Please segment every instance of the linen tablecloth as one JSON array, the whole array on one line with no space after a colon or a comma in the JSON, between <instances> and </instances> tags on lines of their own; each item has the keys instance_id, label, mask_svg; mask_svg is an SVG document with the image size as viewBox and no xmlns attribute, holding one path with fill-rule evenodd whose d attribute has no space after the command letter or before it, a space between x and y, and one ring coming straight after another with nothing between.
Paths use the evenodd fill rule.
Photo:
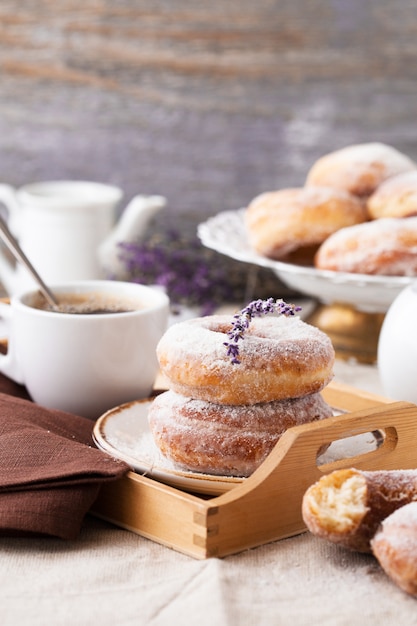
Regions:
<instances>
[{"instance_id":1,"label":"linen tablecloth","mask_svg":"<svg viewBox=\"0 0 417 626\"><path fill-rule=\"evenodd\" d=\"M325 543L306 533L221 559L197 560L129 532L88 516L78 540L0 538L0 623L4 626L35 626L140 625L165 626L171 625L226 626L232 625L263 626L288 625L292 626L417 625L417 602L392 584L372 556L348 552L337 546ZM381 392L376 368L338 362L336 366L336 380L373 392Z\"/></svg>"}]
</instances>

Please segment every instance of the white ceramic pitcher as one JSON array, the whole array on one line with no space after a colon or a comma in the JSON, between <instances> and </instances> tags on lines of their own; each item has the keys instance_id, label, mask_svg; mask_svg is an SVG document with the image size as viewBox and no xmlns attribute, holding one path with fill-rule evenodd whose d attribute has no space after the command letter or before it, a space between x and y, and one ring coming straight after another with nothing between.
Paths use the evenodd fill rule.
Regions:
<instances>
[{"instance_id":1,"label":"white ceramic pitcher","mask_svg":"<svg viewBox=\"0 0 417 626\"><path fill-rule=\"evenodd\" d=\"M19 241L23 250L45 282L52 284L65 281L98 279L109 276L117 278L122 270L118 261L118 243L138 239L152 215L166 204L164 196L135 196L123 212L116 225L116 211L123 194L118 187L101 183L85 181L49 181L26 185L17 190L7 184L0 185L0 202L6 206L9 228ZM6 254L0 250L0 281L10 296L33 287L33 280L25 268L19 265L15 267Z\"/></svg>"}]
</instances>

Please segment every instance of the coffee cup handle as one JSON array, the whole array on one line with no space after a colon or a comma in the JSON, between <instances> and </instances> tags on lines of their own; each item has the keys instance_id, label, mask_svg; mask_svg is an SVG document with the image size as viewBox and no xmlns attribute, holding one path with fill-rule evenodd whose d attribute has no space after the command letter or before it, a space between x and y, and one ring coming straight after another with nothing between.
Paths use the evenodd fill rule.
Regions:
<instances>
[{"instance_id":1,"label":"coffee cup handle","mask_svg":"<svg viewBox=\"0 0 417 626\"><path fill-rule=\"evenodd\" d=\"M4 374L11 379L20 384L24 384L23 376L19 366L16 360L13 344L13 341L10 336L10 329L12 314L12 308L9 304L0 301L0 320L4 322L6 327L6 335L4 338L8 340L8 348L6 354L0 354L0 372Z\"/></svg>"}]
</instances>

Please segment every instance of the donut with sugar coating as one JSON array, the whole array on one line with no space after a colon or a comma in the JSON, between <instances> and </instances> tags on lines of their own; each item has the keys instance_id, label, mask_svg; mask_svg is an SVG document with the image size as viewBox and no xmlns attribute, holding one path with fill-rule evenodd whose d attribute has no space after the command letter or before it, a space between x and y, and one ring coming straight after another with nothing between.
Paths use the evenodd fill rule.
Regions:
<instances>
[{"instance_id":1,"label":"donut with sugar coating","mask_svg":"<svg viewBox=\"0 0 417 626\"><path fill-rule=\"evenodd\" d=\"M417 275L417 216L407 218L383 218L342 229L330 236L320 247L315 256L314 263L318 269L342 272L366 274L370 275L411 276Z\"/></svg>"},{"instance_id":2,"label":"donut with sugar coating","mask_svg":"<svg viewBox=\"0 0 417 626\"><path fill-rule=\"evenodd\" d=\"M403 506L383 520L381 527L377 532L371 542L372 551L382 568L392 581L408 594L417 596L417 500Z\"/></svg>"},{"instance_id":3,"label":"donut with sugar coating","mask_svg":"<svg viewBox=\"0 0 417 626\"><path fill-rule=\"evenodd\" d=\"M317 328L302 321L299 317L274 316L254 318L239 345L239 364L233 363L224 344L228 341L227 333L232 329L232 319L226 315L213 315L179 322L168 328L157 346L157 354L162 374L167 378L171 390L190 398L231 405L253 404L303 396L320 391L332 379L335 354L331 341L327 335Z\"/></svg>"},{"instance_id":4,"label":"donut with sugar coating","mask_svg":"<svg viewBox=\"0 0 417 626\"><path fill-rule=\"evenodd\" d=\"M359 552L371 552L371 541L382 521L400 507L417 500L417 470L388 470L364 471L350 468L336 470L322 477L305 491L302 503L302 515L307 528L316 536L331 542Z\"/></svg>"},{"instance_id":5,"label":"donut with sugar coating","mask_svg":"<svg viewBox=\"0 0 417 626\"><path fill-rule=\"evenodd\" d=\"M370 142L371 143L354 144L324 155L315 162L307 174L305 186L318 185L327 186L345 190L355 195L366 198L374 192L379 185L389 178L403 172L412 170L417 168L417 164L406 155L389 145L378 142Z\"/></svg>"},{"instance_id":6,"label":"donut with sugar coating","mask_svg":"<svg viewBox=\"0 0 417 626\"><path fill-rule=\"evenodd\" d=\"M303 397L247 406L221 405L185 397L172 391L167 391L156 397L150 407L148 417L150 428L156 444L164 456L180 469L217 475L234 476L248 476L255 471L271 451L284 432L291 427L319 420L332 415L332 410L319 393L311 394Z\"/></svg>"},{"instance_id":7,"label":"donut with sugar coating","mask_svg":"<svg viewBox=\"0 0 417 626\"><path fill-rule=\"evenodd\" d=\"M372 219L376 219L388 217L393 217L397 218L415 216L417 215L417 169L400 174L389 179L380 185L367 201L367 207L369 215Z\"/></svg>"},{"instance_id":8,"label":"donut with sugar coating","mask_svg":"<svg viewBox=\"0 0 417 626\"><path fill-rule=\"evenodd\" d=\"M343 227L363 222L367 219L366 208L360 200L343 190L320 187L295 188L263 193L252 200L245 212L245 224L250 245L261 255L275 259L280 259L300 249L318 246L331 234Z\"/></svg>"}]
</instances>

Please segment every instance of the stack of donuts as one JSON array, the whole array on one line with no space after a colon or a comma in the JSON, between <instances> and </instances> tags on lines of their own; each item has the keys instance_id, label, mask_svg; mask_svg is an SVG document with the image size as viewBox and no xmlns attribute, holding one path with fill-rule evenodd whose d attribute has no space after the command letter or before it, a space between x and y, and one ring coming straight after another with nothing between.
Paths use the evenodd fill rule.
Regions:
<instances>
[{"instance_id":1,"label":"stack of donuts","mask_svg":"<svg viewBox=\"0 0 417 626\"><path fill-rule=\"evenodd\" d=\"M245 222L250 245L261 255L278 260L313 264L319 269L367 274L396 275L417 275L417 163L391 146L377 142L352 145L325 155L316 161L307 174L304 186L263 193L252 200L245 212Z\"/></svg>"},{"instance_id":2,"label":"stack of donuts","mask_svg":"<svg viewBox=\"0 0 417 626\"><path fill-rule=\"evenodd\" d=\"M330 339L320 330L302 321L297 315L274 315L253 318L239 341L239 355L228 349L230 335L233 325L231 317L224 315L207 316L173 324L159 342L157 353L162 373L169 382L169 390L156 397L149 410L149 424L156 444L164 456L180 469L224 476L248 476L260 465L286 430L293 426L332 416L332 411L319 393L333 376L334 351Z\"/></svg>"}]
</instances>

